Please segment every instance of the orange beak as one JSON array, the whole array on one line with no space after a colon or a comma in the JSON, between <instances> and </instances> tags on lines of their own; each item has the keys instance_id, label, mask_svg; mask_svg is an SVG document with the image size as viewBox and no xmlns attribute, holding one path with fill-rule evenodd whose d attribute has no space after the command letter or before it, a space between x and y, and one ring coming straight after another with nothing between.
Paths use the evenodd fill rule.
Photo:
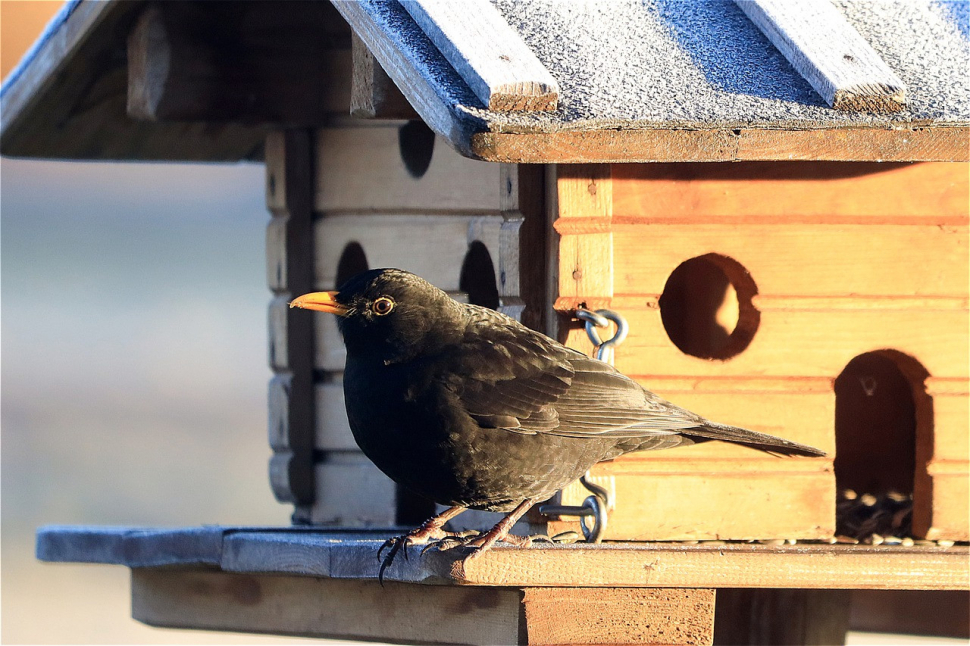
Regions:
<instances>
[{"instance_id":1,"label":"orange beak","mask_svg":"<svg viewBox=\"0 0 970 646\"><path fill-rule=\"evenodd\" d=\"M295 299L288 304L292 307L326 312L342 316L346 316L349 308L337 302L334 298L338 292L334 291L328 292L316 292L303 295Z\"/></svg>"}]
</instances>

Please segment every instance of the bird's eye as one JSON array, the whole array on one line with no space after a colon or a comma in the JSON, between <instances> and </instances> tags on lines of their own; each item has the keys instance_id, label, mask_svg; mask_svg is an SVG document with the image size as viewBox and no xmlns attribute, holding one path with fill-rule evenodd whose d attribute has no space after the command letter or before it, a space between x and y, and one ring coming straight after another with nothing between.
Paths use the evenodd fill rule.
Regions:
<instances>
[{"instance_id":1,"label":"bird's eye","mask_svg":"<svg viewBox=\"0 0 970 646\"><path fill-rule=\"evenodd\" d=\"M395 303L390 297L380 297L373 302L372 306L372 310L376 315L381 316L387 315L393 310Z\"/></svg>"}]
</instances>

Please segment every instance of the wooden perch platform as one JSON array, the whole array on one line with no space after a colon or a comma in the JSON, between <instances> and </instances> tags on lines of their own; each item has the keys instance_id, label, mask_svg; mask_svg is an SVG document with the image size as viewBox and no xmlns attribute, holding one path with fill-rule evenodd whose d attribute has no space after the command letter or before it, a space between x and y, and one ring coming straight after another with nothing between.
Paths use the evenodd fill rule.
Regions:
<instances>
[{"instance_id":1,"label":"wooden perch platform","mask_svg":"<svg viewBox=\"0 0 970 646\"><path fill-rule=\"evenodd\" d=\"M970 550L965 546L942 547L924 546L911 547L802 544L780 546L742 543L708 544L626 543L538 545L525 549L501 546L478 556L460 549L443 552L432 550L420 557L416 548L407 560L400 556L385 574L385 580L421 584L518 587L639 587L962 590L970 588ZM218 526L182 529L143 529L51 526L38 530L37 555L43 561L119 564L134 568L173 566L214 566L226 572L284 574L376 581L378 571L377 550L392 531L227 528Z\"/></svg>"},{"instance_id":2,"label":"wooden perch platform","mask_svg":"<svg viewBox=\"0 0 970 646\"><path fill-rule=\"evenodd\" d=\"M132 568L132 617L153 626L284 634L408 643L477 644L713 644L715 632L715 600L730 616L718 612L718 633L740 643L770 626L775 643L842 643L848 623L849 589L967 590L970 585L968 547L884 547L806 544L797 545L629 543L536 546L524 549L501 546L477 556L463 550L400 553L379 584L377 549L392 531L210 527L175 529L48 527L38 530L37 555L43 561L114 563ZM751 611L732 611L737 604ZM770 608L785 607L782 615Z\"/></svg>"}]
</instances>

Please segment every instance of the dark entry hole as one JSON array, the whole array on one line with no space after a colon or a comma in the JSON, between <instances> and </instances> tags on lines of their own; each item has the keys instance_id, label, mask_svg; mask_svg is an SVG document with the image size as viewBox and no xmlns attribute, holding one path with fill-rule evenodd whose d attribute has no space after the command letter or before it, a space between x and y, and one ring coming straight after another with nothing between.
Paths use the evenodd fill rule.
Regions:
<instances>
[{"instance_id":1,"label":"dark entry hole","mask_svg":"<svg viewBox=\"0 0 970 646\"><path fill-rule=\"evenodd\" d=\"M760 314L751 302L758 290L751 276L741 264L728 257L712 253L686 260L673 271L667 281L659 301L662 322L671 341L684 353L701 358L724 360L739 354L747 347L756 332L760 319Z\"/></svg>"},{"instance_id":2,"label":"dark entry hole","mask_svg":"<svg viewBox=\"0 0 970 646\"><path fill-rule=\"evenodd\" d=\"M400 127L398 134L399 150L402 160L410 176L417 179L423 176L429 168L433 154L435 142L435 134L422 120L412 120Z\"/></svg>"},{"instance_id":3,"label":"dark entry hole","mask_svg":"<svg viewBox=\"0 0 970 646\"><path fill-rule=\"evenodd\" d=\"M892 492L912 494L914 486L917 416L912 384L893 359L881 352L871 352L854 357L835 381L835 413L836 457L834 463L838 490L850 489L859 494L866 493L876 495Z\"/></svg>"},{"instance_id":4,"label":"dark entry hole","mask_svg":"<svg viewBox=\"0 0 970 646\"><path fill-rule=\"evenodd\" d=\"M336 285L338 288L351 278L369 269L367 258L362 246L357 241L352 241L345 246L338 262L336 274Z\"/></svg>"},{"instance_id":5,"label":"dark entry hole","mask_svg":"<svg viewBox=\"0 0 970 646\"><path fill-rule=\"evenodd\" d=\"M499 308L499 297L496 283L494 267L489 253L486 246L481 242L476 240L471 243L462 265L459 282L459 289L468 294L468 302L493 309Z\"/></svg>"}]
</instances>

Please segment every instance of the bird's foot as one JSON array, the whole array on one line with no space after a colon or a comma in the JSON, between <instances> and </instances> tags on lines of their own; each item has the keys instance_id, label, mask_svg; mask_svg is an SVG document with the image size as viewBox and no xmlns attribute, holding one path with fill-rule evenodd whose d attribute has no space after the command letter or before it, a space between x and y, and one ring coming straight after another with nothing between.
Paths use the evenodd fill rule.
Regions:
<instances>
[{"instance_id":1,"label":"bird's foot","mask_svg":"<svg viewBox=\"0 0 970 646\"><path fill-rule=\"evenodd\" d=\"M379 581L383 584L384 571L390 566L399 552L403 551L404 558L408 561L408 554L407 547L426 544L433 541L438 541L463 535L459 533L445 531L442 526L449 520L463 511L462 507L453 507L432 518L413 530L403 535L387 539L378 550L377 555L378 559L382 561L379 572ZM389 550L387 555L382 557L385 550Z\"/></svg>"}]
</instances>

